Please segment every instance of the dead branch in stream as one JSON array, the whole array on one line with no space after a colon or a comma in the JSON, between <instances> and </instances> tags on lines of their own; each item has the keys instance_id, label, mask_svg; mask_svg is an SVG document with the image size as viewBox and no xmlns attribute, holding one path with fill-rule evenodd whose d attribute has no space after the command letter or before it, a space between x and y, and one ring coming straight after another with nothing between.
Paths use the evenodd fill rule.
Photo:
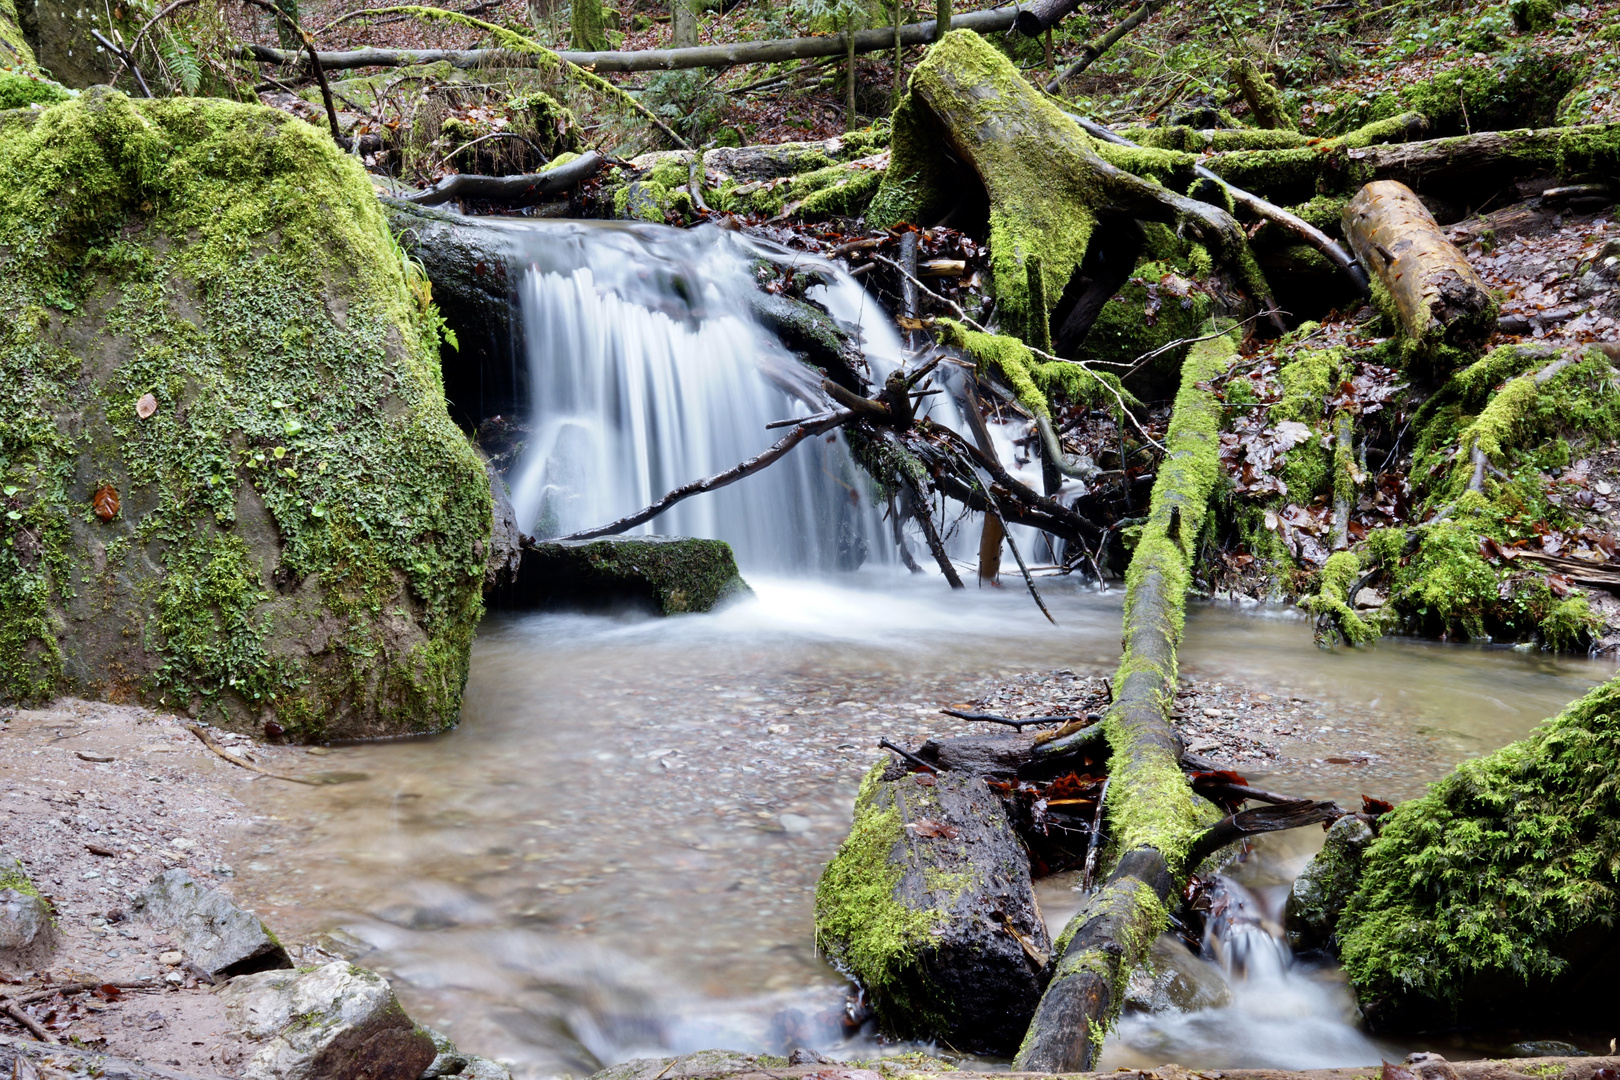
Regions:
<instances>
[{"instance_id":1,"label":"dead branch in stream","mask_svg":"<svg viewBox=\"0 0 1620 1080\"><path fill-rule=\"evenodd\" d=\"M672 490L660 499L639 511L603 526L551 539L547 542L562 542L579 541L620 534L657 517L678 503L693 496L722 488L761 470L778 460L806 438L824 433L859 418L854 411L844 411L811 418L801 423L786 436L759 454L725 471Z\"/></svg>"},{"instance_id":2,"label":"dead branch in stream","mask_svg":"<svg viewBox=\"0 0 1620 1080\"><path fill-rule=\"evenodd\" d=\"M1066 723L1082 719L1081 717L1069 715L1037 717L1018 719L992 714L974 713L945 708L938 711L946 715L968 721L993 723L1012 727L1021 733L1025 726L1049 723Z\"/></svg>"},{"instance_id":3,"label":"dead branch in stream","mask_svg":"<svg viewBox=\"0 0 1620 1080\"><path fill-rule=\"evenodd\" d=\"M602 168L605 158L593 149L571 161L540 173L495 177L460 173L447 175L434 187L407 197L403 201L425 206L438 205L451 200L475 200L495 202L510 206L526 206L545 195L568 191L593 176Z\"/></svg>"}]
</instances>

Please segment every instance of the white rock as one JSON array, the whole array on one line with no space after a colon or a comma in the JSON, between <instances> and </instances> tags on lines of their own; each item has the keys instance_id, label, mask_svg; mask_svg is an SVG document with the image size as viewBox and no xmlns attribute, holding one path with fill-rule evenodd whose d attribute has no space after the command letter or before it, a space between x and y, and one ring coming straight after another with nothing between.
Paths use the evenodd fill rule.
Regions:
<instances>
[{"instance_id":1,"label":"white rock","mask_svg":"<svg viewBox=\"0 0 1620 1080\"><path fill-rule=\"evenodd\" d=\"M220 993L225 1002L227 1020L249 1040L262 1045L239 1070L240 1080L416 1080L437 1056L432 1038L408 1018L385 979L372 972L338 961L307 971L271 971L235 977Z\"/></svg>"},{"instance_id":2,"label":"white rock","mask_svg":"<svg viewBox=\"0 0 1620 1080\"><path fill-rule=\"evenodd\" d=\"M182 953L177 950L171 950L160 953L159 961L166 966L174 967L180 965L184 958Z\"/></svg>"}]
</instances>

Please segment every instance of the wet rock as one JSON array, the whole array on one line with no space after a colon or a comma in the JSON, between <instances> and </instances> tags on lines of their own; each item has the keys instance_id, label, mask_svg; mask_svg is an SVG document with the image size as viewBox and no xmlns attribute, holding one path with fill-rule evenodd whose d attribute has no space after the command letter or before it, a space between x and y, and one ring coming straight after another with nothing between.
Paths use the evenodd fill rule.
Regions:
<instances>
[{"instance_id":1,"label":"wet rock","mask_svg":"<svg viewBox=\"0 0 1620 1080\"><path fill-rule=\"evenodd\" d=\"M438 1057L432 1037L408 1018L386 980L375 973L338 961L304 972L270 971L236 977L221 991L228 1019L251 1043L262 1044L239 1071L240 1080L417 1080Z\"/></svg>"},{"instance_id":2,"label":"wet rock","mask_svg":"<svg viewBox=\"0 0 1620 1080\"><path fill-rule=\"evenodd\" d=\"M135 897L131 908L155 927L170 929L179 938L177 943L185 956L210 975L235 975L291 966L291 962L277 937L256 916L236 905L229 897L194 880L187 870L176 868L162 873Z\"/></svg>"},{"instance_id":3,"label":"wet rock","mask_svg":"<svg viewBox=\"0 0 1620 1080\"><path fill-rule=\"evenodd\" d=\"M1509 1049L1511 1056L1524 1058L1543 1057L1585 1057L1590 1055L1572 1044L1556 1040L1530 1040L1513 1043Z\"/></svg>"},{"instance_id":4,"label":"wet rock","mask_svg":"<svg viewBox=\"0 0 1620 1080\"><path fill-rule=\"evenodd\" d=\"M1360 869L1362 852L1375 835L1365 819L1357 815L1349 815L1339 819L1329 830L1322 849L1296 878L1286 903L1285 926L1290 944L1295 949L1323 947L1335 949L1335 930L1339 916L1355 886Z\"/></svg>"},{"instance_id":5,"label":"wet rock","mask_svg":"<svg viewBox=\"0 0 1620 1080\"><path fill-rule=\"evenodd\" d=\"M863 985L883 1027L902 1038L940 1038L959 1049L1010 1055L1017 1048L1038 1003L1053 946L1033 899L1028 855L1001 802L982 779L948 773L883 779L884 762L870 770L856 802L852 832L822 875L816 893L816 933L820 947Z\"/></svg>"},{"instance_id":6,"label":"wet rock","mask_svg":"<svg viewBox=\"0 0 1620 1080\"><path fill-rule=\"evenodd\" d=\"M493 523L486 565L484 587L486 595L516 581L521 565L523 536L504 481L490 462L486 462L485 466L490 482L493 506Z\"/></svg>"},{"instance_id":7,"label":"wet rock","mask_svg":"<svg viewBox=\"0 0 1620 1080\"><path fill-rule=\"evenodd\" d=\"M448 1037L433 1029L425 1028L435 1048L436 1056L420 1076L419 1080L438 1080L443 1077L458 1077L462 1080L512 1080L511 1070L491 1059L461 1052Z\"/></svg>"},{"instance_id":8,"label":"wet rock","mask_svg":"<svg viewBox=\"0 0 1620 1080\"><path fill-rule=\"evenodd\" d=\"M51 953L55 941L50 908L31 881L20 861L0 851L0 971L17 970L36 965Z\"/></svg>"},{"instance_id":9,"label":"wet rock","mask_svg":"<svg viewBox=\"0 0 1620 1080\"><path fill-rule=\"evenodd\" d=\"M1187 1013L1227 1006L1232 1000L1232 990L1210 965L1194 955L1173 935L1163 935L1155 941L1150 956L1150 964L1133 972L1127 986L1126 1003L1128 1007L1148 1012L1177 1011Z\"/></svg>"},{"instance_id":10,"label":"wet rock","mask_svg":"<svg viewBox=\"0 0 1620 1080\"><path fill-rule=\"evenodd\" d=\"M754 1071L760 1063L756 1056L732 1050L715 1049L695 1052L677 1057L639 1058L606 1068L594 1074L588 1080L686 1080Z\"/></svg>"},{"instance_id":11,"label":"wet rock","mask_svg":"<svg viewBox=\"0 0 1620 1080\"><path fill-rule=\"evenodd\" d=\"M1458 1072L1442 1055L1430 1052L1414 1052L1406 1056L1404 1063L1422 1080L1458 1080Z\"/></svg>"},{"instance_id":12,"label":"wet rock","mask_svg":"<svg viewBox=\"0 0 1620 1080\"><path fill-rule=\"evenodd\" d=\"M662 615L710 611L726 600L751 592L738 572L729 544L716 540L655 536L630 538L614 537L572 542L542 542L525 549L516 583L496 591L496 606L507 608L578 607L596 609L626 604L642 606Z\"/></svg>"}]
</instances>

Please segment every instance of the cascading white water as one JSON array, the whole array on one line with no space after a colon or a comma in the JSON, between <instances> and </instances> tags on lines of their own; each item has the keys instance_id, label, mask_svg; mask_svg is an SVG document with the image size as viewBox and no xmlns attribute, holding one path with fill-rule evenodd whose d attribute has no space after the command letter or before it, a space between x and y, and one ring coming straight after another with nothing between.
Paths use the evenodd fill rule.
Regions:
<instances>
[{"instance_id":1,"label":"cascading white water","mask_svg":"<svg viewBox=\"0 0 1620 1080\"><path fill-rule=\"evenodd\" d=\"M766 429L769 422L825 408L817 376L794 359L738 298L754 287L752 241L715 228L680 230L638 224L559 222L513 228L527 269L520 287L521 316L530 384L529 441L509 483L521 526L543 538L600 525L641 508L675 487L721 471L769 447L782 433ZM864 473L853 463L841 438L807 441L777 464L728 488L684 501L638 531L725 539L745 567L791 571L852 567L862 560L891 561L893 547ZM871 357L878 379L902 357L881 309L867 298L865 317L853 319L877 345ZM817 261L836 281L829 293L846 303L858 284Z\"/></svg>"}]
</instances>

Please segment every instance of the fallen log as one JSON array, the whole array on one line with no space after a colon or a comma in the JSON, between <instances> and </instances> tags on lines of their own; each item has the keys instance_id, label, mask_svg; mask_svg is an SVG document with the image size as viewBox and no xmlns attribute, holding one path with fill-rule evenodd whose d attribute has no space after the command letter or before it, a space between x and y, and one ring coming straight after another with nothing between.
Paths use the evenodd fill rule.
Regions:
<instances>
[{"instance_id":1,"label":"fallen log","mask_svg":"<svg viewBox=\"0 0 1620 1080\"><path fill-rule=\"evenodd\" d=\"M434 187L407 197L403 201L422 206L435 206L454 199L490 201L510 206L526 206L538 201L543 196L569 190L597 173L606 160L596 151L589 151L572 161L540 173L496 177L468 174L453 174L444 178Z\"/></svg>"},{"instance_id":2,"label":"fallen log","mask_svg":"<svg viewBox=\"0 0 1620 1080\"><path fill-rule=\"evenodd\" d=\"M1125 652L1113 683L1114 701L1102 723L1111 748L1108 820L1113 846L1122 855L1102 887L1073 918L1058 941L1067 942L1013 1066L1020 1071L1076 1072L1088 1068L1123 1000L1123 985L1166 922L1165 902L1187 873L1190 848L1205 831L1196 797L1180 766L1181 746L1168 714L1174 699L1184 604L1194 546L1218 477L1220 404L1201 386L1223 373L1238 353L1230 336L1218 335L1194 344L1186 359L1166 441L1167 451L1153 488L1151 510L1128 571L1125 610Z\"/></svg>"},{"instance_id":3,"label":"fallen log","mask_svg":"<svg viewBox=\"0 0 1620 1080\"><path fill-rule=\"evenodd\" d=\"M557 51L555 57L598 73L652 71L726 67L845 55L845 35L819 36L661 50L596 51ZM327 70L369 67L392 67L447 62L459 69L544 66L544 61L532 54L508 49L387 49L369 48L317 53L320 65ZM1012 27L1017 7L1005 7L956 15L951 20L951 27L985 33L1004 31ZM896 34L892 26L856 32L855 53L869 53L894 47ZM240 59L273 64L297 63L299 55L257 43L242 48ZM935 39L935 20L902 25L898 43L903 47L926 45Z\"/></svg>"},{"instance_id":4,"label":"fallen log","mask_svg":"<svg viewBox=\"0 0 1620 1080\"><path fill-rule=\"evenodd\" d=\"M934 775L900 772L897 779L883 779L886 761L869 771L856 801L852 831L823 873L816 889L816 946L862 984L883 1027L904 1036L943 1037L958 1048L1004 1054L1016 1047L1038 999L1051 942L1035 903L1027 855L999 799L981 778L944 771Z\"/></svg>"},{"instance_id":5,"label":"fallen log","mask_svg":"<svg viewBox=\"0 0 1620 1080\"><path fill-rule=\"evenodd\" d=\"M1289 211L1227 182L1215 173L1201 165L1194 167L1195 175L1221 184L1236 205L1243 206L1258 216L1277 224L1298 236L1324 255L1349 278L1361 295L1368 295L1368 276L1344 248L1320 230ZM1138 144L1095 121L1070 113L1071 118L1092 136L1123 146L1140 149Z\"/></svg>"},{"instance_id":6,"label":"fallen log","mask_svg":"<svg viewBox=\"0 0 1620 1080\"><path fill-rule=\"evenodd\" d=\"M1458 249L1445 238L1434 218L1409 187L1394 181L1379 181L1366 185L1342 212L1342 230L1361 263L1383 286L1379 301L1402 331L1409 360L1421 356L1432 357L1443 347L1470 348L1481 344L1494 332L1498 306L1485 284Z\"/></svg>"},{"instance_id":7,"label":"fallen log","mask_svg":"<svg viewBox=\"0 0 1620 1080\"><path fill-rule=\"evenodd\" d=\"M1032 2L1021 7L1017 14L1014 25L1018 31L1028 37L1038 37L1056 25L1080 6L1080 0L1032 0Z\"/></svg>"}]
</instances>

